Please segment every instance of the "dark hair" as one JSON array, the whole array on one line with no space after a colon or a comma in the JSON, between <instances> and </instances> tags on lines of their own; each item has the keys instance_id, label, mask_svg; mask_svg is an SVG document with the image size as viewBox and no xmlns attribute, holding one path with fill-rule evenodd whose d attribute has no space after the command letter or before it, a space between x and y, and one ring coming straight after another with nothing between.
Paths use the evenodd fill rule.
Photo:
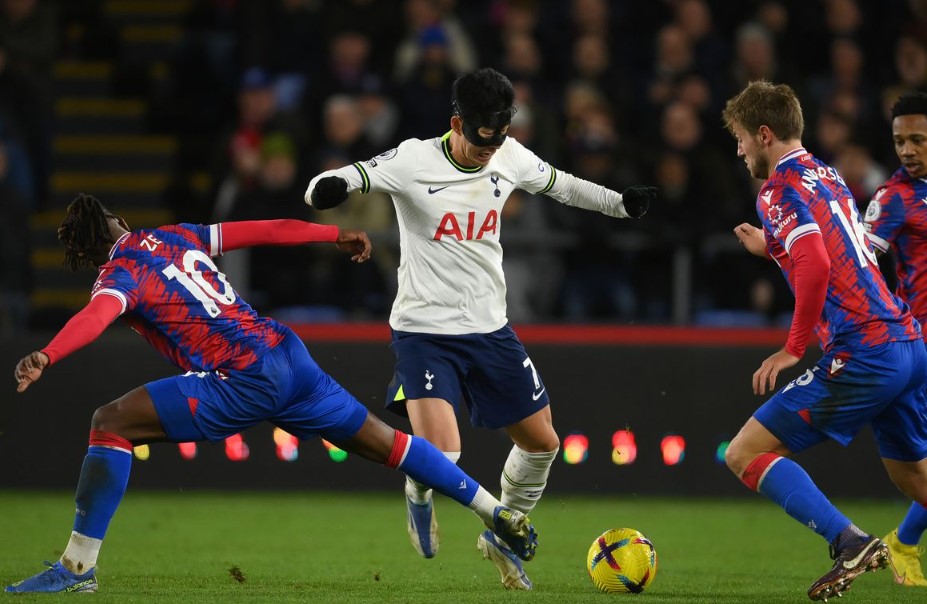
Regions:
<instances>
[{"instance_id":1,"label":"dark hair","mask_svg":"<svg viewBox=\"0 0 927 604\"><path fill-rule=\"evenodd\" d=\"M751 82L737 95L727 101L722 116L725 127L733 134L733 126L739 123L750 135L755 135L764 124L782 141L800 139L804 128L804 122L800 103L792 88L784 84L774 84L761 80Z\"/></svg>"},{"instance_id":2,"label":"dark hair","mask_svg":"<svg viewBox=\"0 0 927 604\"><path fill-rule=\"evenodd\" d=\"M64 264L74 272L80 268L93 266L91 259L93 251L107 244L113 244L114 240L109 228L108 219L117 217L104 207L100 201L91 195L79 194L69 205L64 219L58 229L58 239L65 248L65 259Z\"/></svg>"},{"instance_id":3,"label":"dark hair","mask_svg":"<svg viewBox=\"0 0 927 604\"><path fill-rule=\"evenodd\" d=\"M923 115L927 116L927 93L919 91L907 92L900 96L891 109L891 119L901 116L910 115Z\"/></svg>"},{"instance_id":4,"label":"dark hair","mask_svg":"<svg viewBox=\"0 0 927 604\"><path fill-rule=\"evenodd\" d=\"M452 88L454 113L465 119L469 116L484 115L505 111L511 108L514 103L514 88L510 80L504 75L492 68L482 68L476 71L459 76L454 82Z\"/></svg>"}]
</instances>

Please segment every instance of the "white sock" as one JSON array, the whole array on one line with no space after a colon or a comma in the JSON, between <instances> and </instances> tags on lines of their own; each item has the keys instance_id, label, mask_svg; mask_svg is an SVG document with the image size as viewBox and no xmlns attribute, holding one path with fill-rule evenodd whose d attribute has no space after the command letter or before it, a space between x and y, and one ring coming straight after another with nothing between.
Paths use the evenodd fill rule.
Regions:
<instances>
[{"instance_id":1,"label":"white sock","mask_svg":"<svg viewBox=\"0 0 927 604\"><path fill-rule=\"evenodd\" d=\"M481 486L468 506L472 510L481 518L488 528L493 528L493 513L496 507L501 506L502 503Z\"/></svg>"},{"instance_id":2,"label":"white sock","mask_svg":"<svg viewBox=\"0 0 927 604\"><path fill-rule=\"evenodd\" d=\"M514 445L505 463L501 478L502 496L502 504L527 514L532 511L540 498L546 486L551 466L560 448L548 452L530 453Z\"/></svg>"},{"instance_id":3,"label":"white sock","mask_svg":"<svg viewBox=\"0 0 927 604\"><path fill-rule=\"evenodd\" d=\"M102 540L86 536L76 532L72 531L70 539L66 548L60 559L61 564L71 572L78 576L86 573L96 566L97 558L102 544Z\"/></svg>"},{"instance_id":4,"label":"white sock","mask_svg":"<svg viewBox=\"0 0 927 604\"><path fill-rule=\"evenodd\" d=\"M431 489L406 476L405 491L406 495L413 503L420 504L426 503L431 500L433 493ZM460 451L451 452L443 451L443 455L452 462L456 464L462 455Z\"/></svg>"}]
</instances>

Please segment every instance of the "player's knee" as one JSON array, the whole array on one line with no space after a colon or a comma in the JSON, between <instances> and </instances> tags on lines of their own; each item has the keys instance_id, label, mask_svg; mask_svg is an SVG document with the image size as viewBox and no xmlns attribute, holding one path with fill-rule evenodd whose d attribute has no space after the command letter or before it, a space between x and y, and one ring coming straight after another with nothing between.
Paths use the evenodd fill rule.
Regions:
<instances>
[{"instance_id":1,"label":"player's knee","mask_svg":"<svg viewBox=\"0 0 927 604\"><path fill-rule=\"evenodd\" d=\"M725 464L737 477L741 476L746 468L755 456L747 452L736 439L730 443L725 452L724 457Z\"/></svg>"},{"instance_id":2,"label":"player's knee","mask_svg":"<svg viewBox=\"0 0 927 604\"><path fill-rule=\"evenodd\" d=\"M551 426L547 429L539 433L528 435L528 438L522 437L512 438L518 447L529 453L547 453L557 451L560 447L561 442L557 434Z\"/></svg>"},{"instance_id":3,"label":"player's knee","mask_svg":"<svg viewBox=\"0 0 927 604\"><path fill-rule=\"evenodd\" d=\"M560 440L554 434L554 438L537 440L532 443L523 445L519 442L518 446L528 453L540 454L543 453L549 453L558 451L560 447Z\"/></svg>"},{"instance_id":4,"label":"player's knee","mask_svg":"<svg viewBox=\"0 0 927 604\"><path fill-rule=\"evenodd\" d=\"M898 489L906 496L912 500L920 503L923 505L927 504L927 477L922 474L913 474L900 479L893 478L893 481Z\"/></svg>"},{"instance_id":5,"label":"player's knee","mask_svg":"<svg viewBox=\"0 0 927 604\"><path fill-rule=\"evenodd\" d=\"M91 429L97 431L103 431L107 432L118 433L119 429L119 415L115 403L110 403L100 407L94 412L91 423Z\"/></svg>"}]
</instances>

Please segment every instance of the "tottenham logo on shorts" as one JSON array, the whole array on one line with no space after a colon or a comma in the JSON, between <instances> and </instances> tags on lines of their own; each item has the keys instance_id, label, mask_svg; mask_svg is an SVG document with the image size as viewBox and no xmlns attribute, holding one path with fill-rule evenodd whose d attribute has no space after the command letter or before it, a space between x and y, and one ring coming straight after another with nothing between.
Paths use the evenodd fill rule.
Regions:
<instances>
[{"instance_id":1,"label":"tottenham logo on shorts","mask_svg":"<svg viewBox=\"0 0 927 604\"><path fill-rule=\"evenodd\" d=\"M425 388L427 390L432 390L434 386L431 382L432 380L435 376L432 374L427 370L425 372L425 377L427 381Z\"/></svg>"}]
</instances>

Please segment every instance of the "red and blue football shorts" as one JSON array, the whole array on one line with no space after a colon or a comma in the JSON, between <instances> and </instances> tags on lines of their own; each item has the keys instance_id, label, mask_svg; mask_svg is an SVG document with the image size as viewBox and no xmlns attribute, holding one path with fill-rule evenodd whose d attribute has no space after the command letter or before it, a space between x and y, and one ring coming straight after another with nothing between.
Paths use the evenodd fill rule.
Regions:
<instances>
[{"instance_id":1,"label":"red and blue football shorts","mask_svg":"<svg viewBox=\"0 0 927 604\"><path fill-rule=\"evenodd\" d=\"M334 442L343 442L356 434L366 419L368 412L366 408L318 366L300 339L288 329L287 336L247 369L233 371L227 378L216 373L189 373L152 382L144 385L152 399L165 433L173 442L218 441L266 420L302 440L318 436Z\"/></svg>"},{"instance_id":2,"label":"red and blue football shorts","mask_svg":"<svg viewBox=\"0 0 927 604\"><path fill-rule=\"evenodd\" d=\"M540 376L513 330L507 325L494 332L485 334L441 335L393 331L391 345L397 358L394 376L387 392L387 408L406 417L405 401L409 399L436 398L448 401L457 410L461 401L467 405L472 426L496 429L511 425L534 414L549 404L549 397Z\"/></svg>"},{"instance_id":3,"label":"red and blue football shorts","mask_svg":"<svg viewBox=\"0 0 927 604\"><path fill-rule=\"evenodd\" d=\"M903 342L890 342L862 350L829 352L811 369L782 388L757 410L753 416L791 451L797 453L830 438L846 447L864 425L871 424L881 457L905 462L918 461L927 457L927 353L922 339Z\"/></svg>"}]
</instances>

